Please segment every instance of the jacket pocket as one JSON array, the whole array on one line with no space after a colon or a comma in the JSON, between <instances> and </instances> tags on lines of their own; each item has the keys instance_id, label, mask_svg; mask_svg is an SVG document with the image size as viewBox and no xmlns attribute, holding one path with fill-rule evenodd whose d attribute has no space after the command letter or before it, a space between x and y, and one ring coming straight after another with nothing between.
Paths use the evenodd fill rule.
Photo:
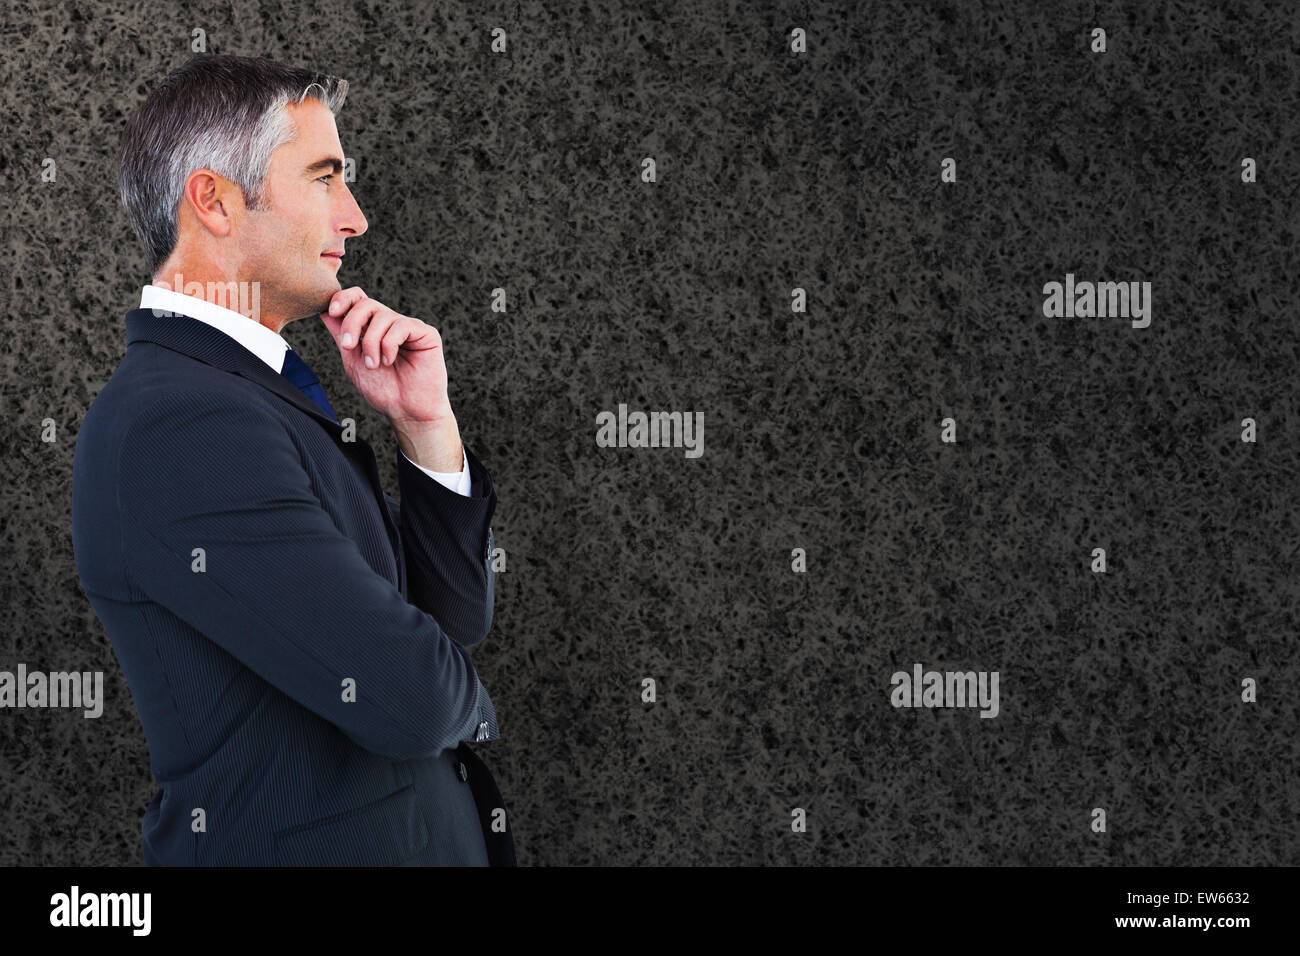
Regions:
<instances>
[{"instance_id":1,"label":"jacket pocket","mask_svg":"<svg viewBox=\"0 0 1300 956\"><path fill-rule=\"evenodd\" d=\"M275 832L274 836L276 864L288 866L394 866L422 852L428 846L429 834L413 785L409 785L376 802Z\"/></svg>"}]
</instances>

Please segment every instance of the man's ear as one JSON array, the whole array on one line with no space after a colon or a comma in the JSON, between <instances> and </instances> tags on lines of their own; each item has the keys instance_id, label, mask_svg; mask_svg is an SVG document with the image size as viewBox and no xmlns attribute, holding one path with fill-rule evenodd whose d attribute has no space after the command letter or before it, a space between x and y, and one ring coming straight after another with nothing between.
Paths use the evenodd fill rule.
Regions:
<instances>
[{"instance_id":1,"label":"man's ear","mask_svg":"<svg viewBox=\"0 0 1300 956\"><path fill-rule=\"evenodd\" d=\"M243 214L243 196L238 186L210 169L202 168L192 171L186 181L183 196L195 217L213 236L224 237L231 233L235 216Z\"/></svg>"}]
</instances>

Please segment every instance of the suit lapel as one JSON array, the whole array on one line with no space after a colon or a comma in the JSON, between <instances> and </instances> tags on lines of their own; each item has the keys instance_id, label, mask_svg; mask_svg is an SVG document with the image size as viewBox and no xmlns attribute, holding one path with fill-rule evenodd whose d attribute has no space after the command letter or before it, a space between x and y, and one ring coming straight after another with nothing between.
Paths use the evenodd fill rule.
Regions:
<instances>
[{"instance_id":1,"label":"suit lapel","mask_svg":"<svg viewBox=\"0 0 1300 956\"><path fill-rule=\"evenodd\" d=\"M399 530L393 521L385 499L373 449L360 437L348 442L342 439L343 428L281 374L223 332L201 321L184 315L156 314L153 309L135 309L126 313L127 347L137 341L147 341L193 358L211 366L240 376L257 384L310 415L330 433L337 445L361 464L375 498L396 557L399 570L399 590L405 594L405 565Z\"/></svg>"}]
</instances>

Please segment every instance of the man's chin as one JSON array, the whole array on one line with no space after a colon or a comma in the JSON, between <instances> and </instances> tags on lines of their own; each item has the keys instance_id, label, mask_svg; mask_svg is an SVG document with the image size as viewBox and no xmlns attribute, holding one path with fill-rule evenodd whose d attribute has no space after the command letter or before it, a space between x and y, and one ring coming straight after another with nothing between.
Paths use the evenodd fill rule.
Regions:
<instances>
[{"instance_id":1,"label":"man's chin","mask_svg":"<svg viewBox=\"0 0 1300 956\"><path fill-rule=\"evenodd\" d=\"M333 278L327 285L326 289L319 292L317 296L313 301L313 305L312 310L304 315L304 317L318 316L322 313L326 312L333 297L342 288L337 278Z\"/></svg>"}]
</instances>

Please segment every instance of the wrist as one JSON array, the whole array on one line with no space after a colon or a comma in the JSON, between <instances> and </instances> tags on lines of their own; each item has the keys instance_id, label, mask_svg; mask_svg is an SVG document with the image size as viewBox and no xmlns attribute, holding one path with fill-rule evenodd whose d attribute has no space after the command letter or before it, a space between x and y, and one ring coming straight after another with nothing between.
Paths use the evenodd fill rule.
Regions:
<instances>
[{"instance_id":1,"label":"wrist","mask_svg":"<svg viewBox=\"0 0 1300 956\"><path fill-rule=\"evenodd\" d=\"M397 421L391 422L396 437L403 454L415 464L433 471L445 473L457 473L462 471L464 463L464 453L455 416L431 422L416 423Z\"/></svg>"}]
</instances>

